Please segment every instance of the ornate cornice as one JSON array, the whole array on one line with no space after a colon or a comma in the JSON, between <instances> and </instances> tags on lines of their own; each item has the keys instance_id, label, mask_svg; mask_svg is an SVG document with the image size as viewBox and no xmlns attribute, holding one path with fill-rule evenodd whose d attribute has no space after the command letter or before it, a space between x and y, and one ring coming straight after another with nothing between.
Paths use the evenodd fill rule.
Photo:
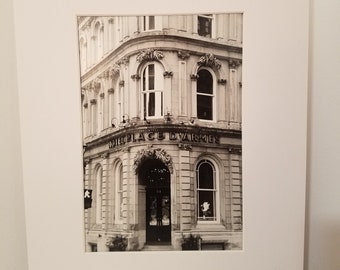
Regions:
<instances>
[{"instance_id":1,"label":"ornate cornice","mask_svg":"<svg viewBox=\"0 0 340 270\"><path fill-rule=\"evenodd\" d=\"M165 57L164 56L163 52L157 50L151 49L145 49L147 50L142 50L142 51L138 53L137 57L137 61L140 63L147 61L153 61L158 60L158 61Z\"/></svg>"},{"instance_id":2,"label":"ornate cornice","mask_svg":"<svg viewBox=\"0 0 340 270\"><path fill-rule=\"evenodd\" d=\"M171 156L163 149L159 148L155 149L150 148L152 149L143 149L137 152L136 157L135 155L133 167L135 172L135 174L137 174L139 169L143 162L150 159L154 159L159 160L165 164L168 168L171 174L172 172L173 174L173 169L172 160Z\"/></svg>"},{"instance_id":3,"label":"ornate cornice","mask_svg":"<svg viewBox=\"0 0 340 270\"><path fill-rule=\"evenodd\" d=\"M214 55L210 53L211 54L206 54L200 58L198 62L196 63L200 66L204 66L212 68L217 70L221 68L221 63Z\"/></svg>"}]
</instances>

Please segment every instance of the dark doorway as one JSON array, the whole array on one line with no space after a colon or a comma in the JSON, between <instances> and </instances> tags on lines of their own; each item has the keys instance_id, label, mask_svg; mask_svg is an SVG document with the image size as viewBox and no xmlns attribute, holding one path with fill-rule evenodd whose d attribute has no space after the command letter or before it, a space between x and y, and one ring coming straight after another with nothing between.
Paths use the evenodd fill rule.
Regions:
<instances>
[{"instance_id":1,"label":"dark doorway","mask_svg":"<svg viewBox=\"0 0 340 270\"><path fill-rule=\"evenodd\" d=\"M161 162L157 160L149 160L142 165L140 177L146 188L146 242L150 245L170 244L171 240L171 215L170 178L170 173L167 167Z\"/></svg>"}]
</instances>

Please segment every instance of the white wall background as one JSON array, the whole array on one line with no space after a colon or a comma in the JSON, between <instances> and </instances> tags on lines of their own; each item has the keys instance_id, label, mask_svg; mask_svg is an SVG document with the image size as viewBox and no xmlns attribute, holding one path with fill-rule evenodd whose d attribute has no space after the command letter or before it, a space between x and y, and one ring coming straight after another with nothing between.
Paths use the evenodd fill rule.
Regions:
<instances>
[{"instance_id":1,"label":"white wall background","mask_svg":"<svg viewBox=\"0 0 340 270\"><path fill-rule=\"evenodd\" d=\"M0 0L0 86L0 178L0 269L5 270L24 270L28 269L27 262L24 204L22 174L20 142L19 111L18 106L18 92L16 78L14 36L13 13L12 1Z\"/></svg>"},{"instance_id":2,"label":"white wall background","mask_svg":"<svg viewBox=\"0 0 340 270\"><path fill-rule=\"evenodd\" d=\"M307 193L305 270L340 270L340 264L340 125L340 87L337 81L340 76L340 37L339 33L340 25L340 0L311 0L310 51L310 67L309 126L307 172ZM0 0L0 34L1 38L0 49L0 88L1 92L0 105L0 147L1 152L0 163L0 182L1 186L0 205L0 269L7 270L23 270L28 269L26 252L24 210L20 145L20 137L17 88L15 66L15 55L13 29L13 15L12 4L10 0Z\"/></svg>"},{"instance_id":3,"label":"white wall background","mask_svg":"<svg viewBox=\"0 0 340 270\"><path fill-rule=\"evenodd\" d=\"M307 180L307 214L305 261L305 270L340 270L340 265L340 149L340 86L339 82L340 76L340 0L311 0L310 35L309 104L309 112Z\"/></svg>"}]
</instances>

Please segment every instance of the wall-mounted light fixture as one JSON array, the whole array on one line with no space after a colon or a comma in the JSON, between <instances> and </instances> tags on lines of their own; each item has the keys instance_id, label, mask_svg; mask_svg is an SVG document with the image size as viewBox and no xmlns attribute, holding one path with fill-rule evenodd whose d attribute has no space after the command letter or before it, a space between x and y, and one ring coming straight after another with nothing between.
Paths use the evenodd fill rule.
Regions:
<instances>
[{"instance_id":1,"label":"wall-mounted light fixture","mask_svg":"<svg viewBox=\"0 0 340 270\"><path fill-rule=\"evenodd\" d=\"M170 112L167 112L167 113L164 117L165 122L167 123L171 122L172 118L171 120L172 114L171 116Z\"/></svg>"},{"instance_id":2,"label":"wall-mounted light fixture","mask_svg":"<svg viewBox=\"0 0 340 270\"><path fill-rule=\"evenodd\" d=\"M118 124L118 122L117 117L116 119L115 117L111 119L111 127L116 128Z\"/></svg>"}]
</instances>

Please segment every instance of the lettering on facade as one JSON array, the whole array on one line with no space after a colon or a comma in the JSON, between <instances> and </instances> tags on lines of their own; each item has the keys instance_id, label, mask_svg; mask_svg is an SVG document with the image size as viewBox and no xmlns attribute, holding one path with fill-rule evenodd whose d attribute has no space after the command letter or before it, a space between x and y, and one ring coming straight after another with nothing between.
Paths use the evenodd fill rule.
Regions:
<instances>
[{"instance_id":1,"label":"lettering on facade","mask_svg":"<svg viewBox=\"0 0 340 270\"><path fill-rule=\"evenodd\" d=\"M149 141L162 141L164 140L177 141L181 143L199 143L216 144L220 144L220 137L217 135L209 134L205 134L185 132L174 132L152 131L142 132L122 134L122 135L116 137L109 141L109 148L113 148L129 143L135 143Z\"/></svg>"}]
</instances>

